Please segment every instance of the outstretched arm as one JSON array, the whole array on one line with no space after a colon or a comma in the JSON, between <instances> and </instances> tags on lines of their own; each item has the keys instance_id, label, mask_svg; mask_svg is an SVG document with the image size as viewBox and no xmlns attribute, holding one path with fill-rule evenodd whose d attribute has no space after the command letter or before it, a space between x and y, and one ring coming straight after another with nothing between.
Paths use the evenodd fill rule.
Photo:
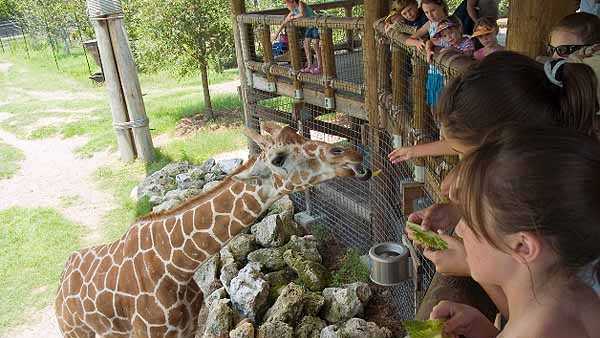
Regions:
<instances>
[{"instance_id":1,"label":"outstretched arm","mask_svg":"<svg viewBox=\"0 0 600 338\"><path fill-rule=\"evenodd\" d=\"M416 48L421 49L425 47L425 43L422 38L428 33L430 22L427 22L422 26L410 37L405 41L406 45L411 46L418 47Z\"/></svg>"},{"instance_id":2,"label":"outstretched arm","mask_svg":"<svg viewBox=\"0 0 600 338\"><path fill-rule=\"evenodd\" d=\"M439 141L433 142L415 145L415 146L395 148L388 156L388 158L393 164L408 160L421 157L428 156L455 155L458 153L450 147L448 143L444 139Z\"/></svg>"}]
</instances>

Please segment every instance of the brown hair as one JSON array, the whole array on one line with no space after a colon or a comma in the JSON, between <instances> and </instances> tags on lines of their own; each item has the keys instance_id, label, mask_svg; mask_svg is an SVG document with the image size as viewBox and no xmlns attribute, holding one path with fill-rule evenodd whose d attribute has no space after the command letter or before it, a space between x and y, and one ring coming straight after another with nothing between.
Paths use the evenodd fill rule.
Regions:
<instances>
[{"instance_id":1,"label":"brown hair","mask_svg":"<svg viewBox=\"0 0 600 338\"><path fill-rule=\"evenodd\" d=\"M403 10L407 7L411 5L414 5L418 7L418 2L415 0L396 0L392 1L392 7L397 9L399 12Z\"/></svg>"},{"instance_id":2,"label":"brown hair","mask_svg":"<svg viewBox=\"0 0 600 338\"><path fill-rule=\"evenodd\" d=\"M484 17L479 17L475 23L475 29L479 26L489 27L495 29L497 32L499 29L496 19L494 17L486 16Z\"/></svg>"},{"instance_id":3,"label":"brown hair","mask_svg":"<svg viewBox=\"0 0 600 338\"><path fill-rule=\"evenodd\" d=\"M526 56L514 52L503 51L493 53L452 80L445 88L436 108L436 112L446 134L470 146L478 146L489 131L499 125L510 123L529 126L555 126L574 129L589 135L593 133L593 121L598 105L596 97L598 81L592 69L584 64L567 63L561 66L557 77L563 84L562 88L550 82L545 73L543 65Z\"/></svg>"},{"instance_id":4,"label":"brown hair","mask_svg":"<svg viewBox=\"0 0 600 338\"><path fill-rule=\"evenodd\" d=\"M449 13L449 11L447 3L443 0L422 0L421 3L421 9L424 4L429 4L433 5L442 6L444 12L447 16Z\"/></svg>"},{"instance_id":5,"label":"brown hair","mask_svg":"<svg viewBox=\"0 0 600 338\"><path fill-rule=\"evenodd\" d=\"M583 12L582 12L569 15L565 17L554 27L553 31L562 30L568 31L578 36L582 40L583 44L589 44L600 43L600 17L595 15Z\"/></svg>"},{"instance_id":6,"label":"brown hair","mask_svg":"<svg viewBox=\"0 0 600 338\"><path fill-rule=\"evenodd\" d=\"M520 232L535 232L559 255L561 267L575 270L593 261L600 256L600 160L600 142L593 138L565 128L521 128L515 127L502 130L489 137L486 143L463 159L457 167L457 181L460 185L453 197L460 207L467 225L478 238L482 237L493 246L502 250L498 236Z\"/></svg>"}]
</instances>

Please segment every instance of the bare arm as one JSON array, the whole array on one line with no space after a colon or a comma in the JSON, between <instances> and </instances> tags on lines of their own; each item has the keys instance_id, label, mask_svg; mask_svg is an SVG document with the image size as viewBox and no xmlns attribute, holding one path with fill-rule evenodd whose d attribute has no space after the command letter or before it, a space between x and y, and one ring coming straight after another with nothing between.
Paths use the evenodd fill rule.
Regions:
<instances>
[{"instance_id":1,"label":"bare arm","mask_svg":"<svg viewBox=\"0 0 600 338\"><path fill-rule=\"evenodd\" d=\"M423 48L425 47L425 43L422 39L428 32L430 24L430 22L427 22L417 30L412 36L407 39L405 43L409 46L413 46L419 48Z\"/></svg>"},{"instance_id":2,"label":"bare arm","mask_svg":"<svg viewBox=\"0 0 600 338\"><path fill-rule=\"evenodd\" d=\"M285 18L277 32L275 36L278 37L281 32L285 26L292 18L292 13L290 12Z\"/></svg>"},{"instance_id":3,"label":"bare arm","mask_svg":"<svg viewBox=\"0 0 600 338\"><path fill-rule=\"evenodd\" d=\"M458 153L452 149L445 140L435 142L420 144L414 146L397 148L388 155L389 160L393 163L397 163L408 160L421 157L428 156L455 155Z\"/></svg>"}]
</instances>

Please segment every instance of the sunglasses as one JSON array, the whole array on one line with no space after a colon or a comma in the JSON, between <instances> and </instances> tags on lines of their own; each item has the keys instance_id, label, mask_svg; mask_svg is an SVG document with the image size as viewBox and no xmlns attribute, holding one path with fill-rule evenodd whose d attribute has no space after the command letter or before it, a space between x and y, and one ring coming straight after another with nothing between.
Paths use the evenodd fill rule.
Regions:
<instances>
[{"instance_id":1,"label":"sunglasses","mask_svg":"<svg viewBox=\"0 0 600 338\"><path fill-rule=\"evenodd\" d=\"M549 44L547 46L547 55L551 56L555 53L561 57L566 57L580 49L588 46L590 45L563 45L557 46L555 47Z\"/></svg>"}]
</instances>

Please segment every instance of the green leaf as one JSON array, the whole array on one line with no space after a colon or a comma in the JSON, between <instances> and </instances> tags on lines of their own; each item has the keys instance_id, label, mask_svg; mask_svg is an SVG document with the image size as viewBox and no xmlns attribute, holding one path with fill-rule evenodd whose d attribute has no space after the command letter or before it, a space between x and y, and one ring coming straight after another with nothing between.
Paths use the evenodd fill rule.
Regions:
<instances>
[{"instance_id":1,"label":"green leaf","mask_svg":"<svg viewBox=\"0 0 600 338\"><path fill-rule=\"evenodd\" d=\"M403 325L410 338L444 338L444 335L442 334L444 322L441 320L427 320L423 321L419 320L407 320L402 322Z\"/></svg>"},{"instance_id":2,"label":"green leaf","mask_svg":"<svg viewBox=\"0 0 600 338\"><path fill-rule=\"evenodd\" d=\"M448 244L439 235L432 231L424 230L420 225L407 221L406 224L409 228L414 234L415 241L419 242L421 244L430 249L437 250L444 250L448 249Z\"/></svg>"}]
</instances>

